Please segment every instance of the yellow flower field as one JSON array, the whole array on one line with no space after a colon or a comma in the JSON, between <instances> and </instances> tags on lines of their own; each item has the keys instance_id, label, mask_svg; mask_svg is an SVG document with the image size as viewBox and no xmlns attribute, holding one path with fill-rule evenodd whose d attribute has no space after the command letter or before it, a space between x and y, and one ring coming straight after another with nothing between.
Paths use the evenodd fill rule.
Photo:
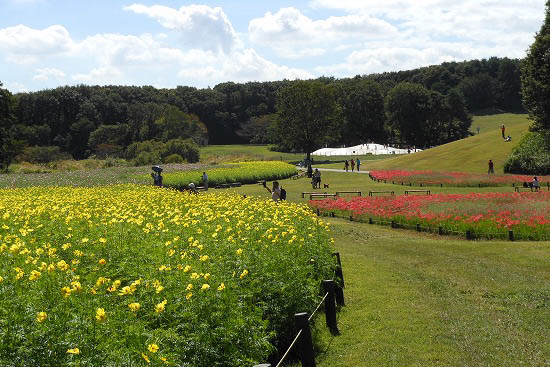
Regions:
<instances>
[{"instance_id":1,"label":"yellow flower field","mask_svg":"<svg viewBox=\"0 0 550 367\"><path fill-rule=\"evenodd\" d=\"M141 365L248 366L266 359L280 340L292 333L292 314L312 308L318 300L319 281L332 276L331 239L327 226L305 206L262 200L224 193L199 196L151 187L124 185L98 188L33 188L0 190L0 365L115 366Z\"/></svg>"}]
</instances>

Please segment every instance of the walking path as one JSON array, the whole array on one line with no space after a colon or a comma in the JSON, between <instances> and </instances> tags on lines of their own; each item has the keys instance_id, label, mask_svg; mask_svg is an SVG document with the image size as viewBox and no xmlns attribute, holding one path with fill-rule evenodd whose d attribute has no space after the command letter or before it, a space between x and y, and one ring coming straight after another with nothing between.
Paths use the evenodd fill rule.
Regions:
<instances>
[{"instance_id":1,"label":"walking path","mask_svg":"<svg viewBox=\"0 0 550 367\"><path fill-rule=\"evenodd\" d=\"M356 170L352 172L351 169L347 172L345 170L341 169L322 168L312 166L313 169L317 168L320 171L329 171L333 172L350 173L354 173L367 174L371 171L358 171Z\"/></svg>"}]
</instances>

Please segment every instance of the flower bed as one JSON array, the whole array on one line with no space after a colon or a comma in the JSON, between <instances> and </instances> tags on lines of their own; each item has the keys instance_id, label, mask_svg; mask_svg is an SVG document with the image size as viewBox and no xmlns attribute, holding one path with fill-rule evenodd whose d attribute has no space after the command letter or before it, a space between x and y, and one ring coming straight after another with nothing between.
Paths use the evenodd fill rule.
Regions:
<instances>
[{"instance_id":1,"label":"flower bed","mask_svg":"<svg viewBox=\"0 0 550 367\"><path fill-rule=\"evenodd\" d=\"M190 182L197 184L201 183L202 172L206 171L208 175L209 185L211 187L216 185L237 182L245 184L250 183L254 183L260 180L275 180L284 179L296 174L297 170L295 166L284 162L272 161L259 161L255 162L228 163L222 167L204 170L194 170L171 173L164 174L164 186L180 189L187 188Z\"/></svg>"},{"instance_id":2,"label":"flower bed","mask_svg":"<svg viewBox=\"0 0 550 367\"><path fill-rule=\"evenodd\" d=\"M524 175L496 174L491 175L460 172L436 172L428 170L420 171L394 170L384 170L376 171L370 171L371 178L382 181L391 181L397 184L410 184L416 186L437 186L476 187L503 186L522 185L523 182L532 182L533 176ZM539 182L546 184L550 182L550 176L538 176Z\"/></svg>"},{"instance_id":3,"label":"flower bed","mask_svg":"<svg viewBox=\"0 0 550 367\"><path fill-rule=\"evenodd\" d=\"M528 192L524 193L495 193L441 194L426 196L368 197L358 197L347 201L342 199L336 200L311 201L309 205L323 212L335 212L341 216L352 216L366 221L370 218L376 221L394 222L406 226L414 227L418 224L436 231L440 226L447 232L453 232L464 233L469 230L474 236L490 238L507 238L509 230L513 230L516 238L523 239L537 240L550 238L550 192Z\"/></svg>"},{"instance_id":4,"label":"flower bed","mask_svg":"<svg viewBox=\"0 0 550 367\"><path fill-rule=\"evenodd\" d=\"M150 187L125 185L99 188L36 188L0 190L0 365L49 366L130 366L150 364L188 366L234 366L249 365L266 360L278 340L291 336L294 331L292 314L313 309L319 300L319 282L334 275L334 265L328 228L306 206L225 194L194 195Z\"/></svg>"}]
</instances>

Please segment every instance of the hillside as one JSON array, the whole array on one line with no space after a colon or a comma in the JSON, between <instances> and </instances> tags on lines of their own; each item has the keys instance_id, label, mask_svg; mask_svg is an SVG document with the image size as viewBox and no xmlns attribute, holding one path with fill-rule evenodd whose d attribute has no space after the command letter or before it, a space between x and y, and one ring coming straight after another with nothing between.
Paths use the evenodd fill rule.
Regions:
<instances>
[{"instance_id":1,"label":"hillside","mask_svg":"<svg viewBox=\"0 0 550 367\"><path fill-rule=\"evenodd\" d=\"M496 173L503 173L503 165L509 155L520 139L528 130L530 123L526 114L498 114L500 115L482 116L473 117L472 131L476 131L476 127L480 126L480 134L410 155L401 156L371 163L365 166L365 169L426 169L444 171L486 172L488 159L494 160ZM506 134L512 137L512 142L504 142L501 137L500 125L505 124Z\"/></svg>"}]
</instances>

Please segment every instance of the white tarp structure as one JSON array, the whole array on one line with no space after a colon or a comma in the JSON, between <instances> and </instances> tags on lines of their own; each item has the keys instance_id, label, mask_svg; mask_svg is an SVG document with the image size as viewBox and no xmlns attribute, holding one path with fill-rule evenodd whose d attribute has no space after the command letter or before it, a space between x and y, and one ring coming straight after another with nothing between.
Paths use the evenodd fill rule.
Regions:
<instances>
[{"instance_id":1,"label":"white tarp structure","mask_svg":"<svg viewBox=\"0 0 550 367\"><path fill-rule=\"evenodd\" d=\"M316 151L311 154L317 156L340 156L361 155L374 154L372 155L391 154L406 154L421 151L420 149L401 149L379 144L370 143L368 144L363 144L355 146L343 148L323 148Z\"/></svg>"}]
</instances>

